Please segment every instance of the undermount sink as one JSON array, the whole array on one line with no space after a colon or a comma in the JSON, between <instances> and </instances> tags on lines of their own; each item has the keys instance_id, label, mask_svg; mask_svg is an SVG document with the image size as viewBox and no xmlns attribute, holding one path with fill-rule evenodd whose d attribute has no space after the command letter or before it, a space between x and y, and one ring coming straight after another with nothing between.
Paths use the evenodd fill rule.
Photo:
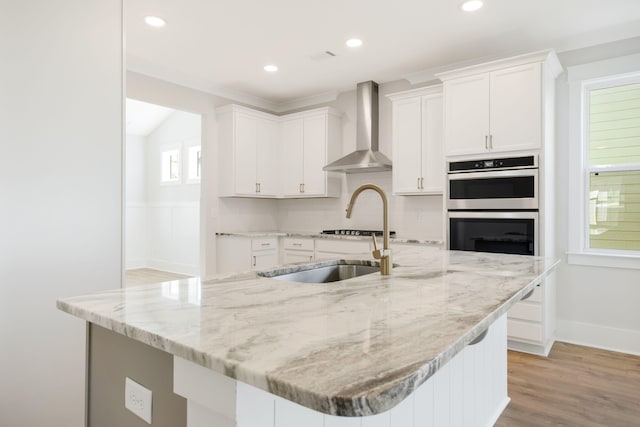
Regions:
<instances>
[{"instance_id":1,"label":"undermount sink","mask_svg":"<svg viewBox=\"0 0 640 427\"><path fill-rule=\"evenodd\" d=\"M302 270L290 273L290 269L273 270L265 272L258 272L259 276L272 278L277 280L307 283L327 283L339 281L374 273L379 273L380 267L369 261L350 261L342 260L330 265L325 263Z\"/></svg>"}]
</instances>

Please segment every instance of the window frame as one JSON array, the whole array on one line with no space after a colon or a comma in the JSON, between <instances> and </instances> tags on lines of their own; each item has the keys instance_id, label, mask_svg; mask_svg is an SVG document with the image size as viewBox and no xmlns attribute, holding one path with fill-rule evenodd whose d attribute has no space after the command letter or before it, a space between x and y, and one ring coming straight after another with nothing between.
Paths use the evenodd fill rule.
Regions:
<instances>
[{"instance_id":1,"label":"window frame","mask_svg":"<svg viewBox=\"0 0 640 427\"><path fill-rule=\"evenodd\" d=\"M180 146L173 146L169 147L161 148L160 153L160 185L178 185L182 184L183 176L182 157L182 150ZM178 169L177 173L178 177L174 180L164 180L165 157L165 153L171 153L176 151L178 158L177 164Z\"/></svg>"},{"instance_id":2,"label":"window frame","mask_svg":"<svg viewBox=\"0 0 640 427\"><path fill-rule=\"evenodd\" d=\"M639 164L591 166L589 160L589 100L588 91L608 87L640 82L640 53L627 56L581 65L568 68L569 98L569 136L570 140L569 159L579 159L569 164L569 198L568 215L569 221L567 262L571 264L606 267L640 269L640 251L632 250L596 248L589 247L589 208L590 174L594 172L610 172L634 170L640 170Z\"/></svg>"}]
</instances>

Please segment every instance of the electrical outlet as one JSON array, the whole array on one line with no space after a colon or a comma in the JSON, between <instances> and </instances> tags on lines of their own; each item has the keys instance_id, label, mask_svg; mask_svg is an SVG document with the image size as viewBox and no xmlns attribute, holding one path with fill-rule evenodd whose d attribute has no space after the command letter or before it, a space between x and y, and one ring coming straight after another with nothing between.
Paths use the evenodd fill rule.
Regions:
<instances>
[{"instance_id":1,"label":"electrical outlet","mask_svg":"<svg viewBox=\"0 0 640 427\"><path fill-rule=\"evenodd\" d=\"M127 409L151 425L152 401L152 391L148 389L127 377L126 376L125 385L125 408Z\"/></svg>"}]
</instances>

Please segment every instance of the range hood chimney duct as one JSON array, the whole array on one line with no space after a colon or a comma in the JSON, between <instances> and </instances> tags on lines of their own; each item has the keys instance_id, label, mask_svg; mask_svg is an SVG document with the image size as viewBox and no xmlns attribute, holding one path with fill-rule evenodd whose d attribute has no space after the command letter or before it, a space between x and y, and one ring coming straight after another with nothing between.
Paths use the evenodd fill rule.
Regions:
<instances>
[{"instance_id":1,"label":"range hood chimney duct","mask_svg":"<svg viewBox=\"0 0 640 427\"><path fill-rule=\"evenodd\" d=\"M325 166L323 170L328 171L349 173L378 172L388 171L392 169L391 161L383 154L379 152L378 126L379 122L378 93L378 84L372 81L368 81L357 84L356 151L349 154Z\"/></svg>"}]
</instances>

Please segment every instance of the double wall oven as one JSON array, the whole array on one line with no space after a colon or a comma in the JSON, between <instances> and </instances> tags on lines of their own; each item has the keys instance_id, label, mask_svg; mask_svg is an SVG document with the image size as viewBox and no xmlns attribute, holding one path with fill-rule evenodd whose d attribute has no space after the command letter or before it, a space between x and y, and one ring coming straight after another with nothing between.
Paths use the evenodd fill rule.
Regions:
<instances>
[{"instance_id":1,"label":"double wall oven","mask_svg":"<svg viewBox=\"0 0 640 427\"><path fill-rule=\"evenodd\" d=\"M448 193L447 200L448 222L448 249L530 255L538 255L538 212L539 208L538 187L538 158L534 155L529 156L448 162Z\"/></svg>"}]
</instances>

